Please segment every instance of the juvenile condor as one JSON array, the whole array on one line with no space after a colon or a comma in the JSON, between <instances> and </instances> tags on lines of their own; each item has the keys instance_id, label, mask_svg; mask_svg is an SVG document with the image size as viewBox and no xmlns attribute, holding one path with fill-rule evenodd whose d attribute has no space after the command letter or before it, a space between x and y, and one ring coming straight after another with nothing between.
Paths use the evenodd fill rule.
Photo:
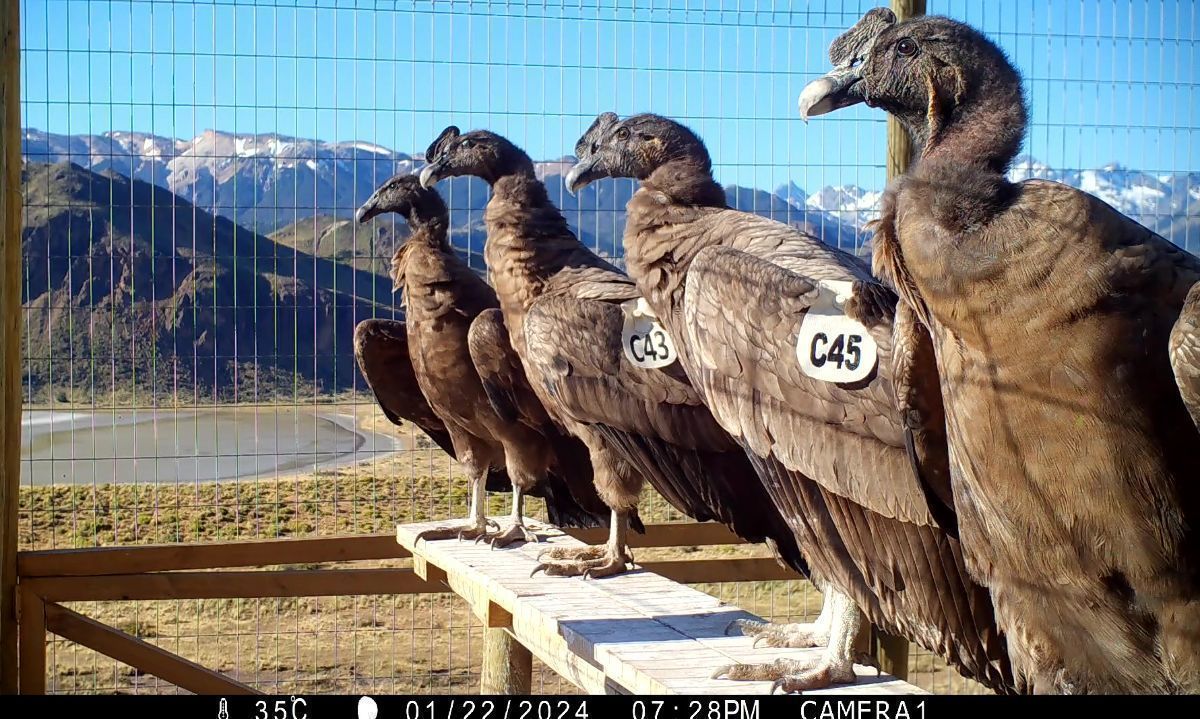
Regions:
<instances>
[{"instance_id":1,"label":"juvenile condor","mask_svg":"<svg viewBox=\"0 0 1200 719\"><path fill-rule=\"evenodd\" d=\"M907 344L892 346L892 326L912 323L911 315L895 313L896 295L875 280L864 262L788 225L728 207L724 190L713 179L709 154L700 138L678 122L649 113L622 119L607 112L599 116L575 147L579 160L566 177L572 191L602 177L631 177L643 183L628 203L624 242L626 265L639 290L678 342L685 372L721 425L739 441L770 491L770 499L789 522L831 610L830 631L822 637L810 627L753 627L785 646L827 646L815 665L786 660L766 665L736 665L717 672L735 679L774 678L786 692L855 681L853 642L865 620L918 643L953 664L959 672L1001 692L1018 692L987 590L968 577L957 538L934 364L928 338L914 333ZM805 342L807 323L843 316L857 323L848 333L831 325ZM844 364L853 371L831 375L802 366L798 351L819 357L820 365ZM907 418L896 408L895 393L905 394L916 411ZM914 471L929 479L934 491L924 493Z\"/></svg>"},{"instance_id":2,"label":"juvenile condor","mask_svg":"<svg viewBox=\"0 0 1200 719\"><path fill-rule=\"evenodd\" d=\"M973 575L990 589L1015 667L1040 692L1089 693L1200 692L1200 431L1196 426L1200 260L1146 229L1090 194L1045 179L1011 183L1005 175L1025 135L1027 116L1021 77L1000 48L970 26L936 15L898 23L892 11L877 7L836 40L829 51L834 70L806 86L798 101L804 119L861 102L893 114L920 149L913 166L885 190L873 251L874 268L894 286L933 340L945 412L954 502L967 563Z\"/></svg>"},{"instance_id":3,"label":"juvenile condor","mask_svg":"<svg viewBox=\"0 0 1200 719\"><path fill-rule=\"evenodd\" d=\"M404 421L411 422L452 458L456 458L455 450L445 425L429 405L418 384L409 353L406 322L398 320L373 318L360 321L355 328L353 345L356 361L365 380L386 418L396 426L403 426ZM486 483L487 491L512 492L511 482L503 469L491 468Z\"/></svg>"},{"instance_id":4,"label":"juvenile condor","mask_svg":"<svg viewBox=\"0 0 1200 719\"><path fill-rule=\"evenodd\" d=\"M528 155L505 138L482 129L462 134L451 125L428 148L420 182L427 187L448 176L475 175L489 182L492 192L484 217L488 233L484 253L513 346L540 400L563 429L580 438L590 450L596 488L613 513L607 546L545 552L539 569L551 575L608 576L624 572L633 560L626 539L627 522L636 518L640 492L646 480L673 506L698 521L719 520L749 542L769 542L783 563L803 573L805 568L785 522L768 501L744 455L713 418L676 366L647 370L624 359L622 345L623 303L637 303L637 289L629 278L581 244L547 194Z\"/></svg>"},{"instance_id":5,"label":"juvenile condor","mask_svg":"<svg viewBox=\"0 0 1200 719\"><path fill-rule=\"evenodd\" d=\"M511 349L492 288L459 258L447 241L448 212L437 192L422 188L416 175L398 175L389 179L356 211L360 223L386 212L396 212L407 219L411 232L392 258L391 274L396 287L404 292L406 323L370 319L356 327L356 354L363 372L389 418L404 416L419 426L463 466L472 483L470 515L465 526L440 528L422 534L427 540L451 537L485 539L497 546L537 539L523 524L523 496L544 496L550 521L567 526L603 526L609 516L593 485L585 446L556 430L532 392ZM502 532L490 533L485 515L485 484L500 485L509 481L514 495L512 525Z\"/></svg>"}]
</instances>

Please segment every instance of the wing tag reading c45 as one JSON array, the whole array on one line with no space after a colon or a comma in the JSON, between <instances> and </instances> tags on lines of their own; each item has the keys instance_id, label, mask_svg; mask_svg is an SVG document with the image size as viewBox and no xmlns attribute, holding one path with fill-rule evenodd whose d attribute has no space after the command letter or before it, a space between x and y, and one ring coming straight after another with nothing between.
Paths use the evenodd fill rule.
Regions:
<instances>
[{"instance_id":1,"label":"wing tag reading c45","mask_svg":"<svg viewBox=\"0 0 1200 719\"><path fill-rule=\"evenodd\" d=\"M806 375L822 381L838 383L853 383L866 378L876 366L879 347L865 326L845 315L842 307L851 294L852 283L848 281L821 281L818 298L805 314L798 333L796 352L801 369Z\"/></svg>"}]
</instances>

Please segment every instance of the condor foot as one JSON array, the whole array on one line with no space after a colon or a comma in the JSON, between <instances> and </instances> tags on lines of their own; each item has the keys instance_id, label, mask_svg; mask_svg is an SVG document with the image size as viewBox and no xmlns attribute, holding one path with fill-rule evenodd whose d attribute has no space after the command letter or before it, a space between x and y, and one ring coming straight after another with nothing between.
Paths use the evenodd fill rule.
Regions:
<instances>
[{"instance_id":1,"label":"condor foot","mask_svg":"<svg viewBox=\"0 0 1200 719\"><path fill-rule=\"evenodd\" d=\"M729 624L725 632L726 636L732 636L736 628L742 635L755 637L753 644L756 648L761 645L780 648L806 648L827 646L829 639L829 630L812 623L780 624L741 619L737 619Z\"/></svg>"},{"instance_id":2,"label":"condor foot","mask_svg":"<svg viewBox=\"0 0 1200 719\"><path fill-rule=\"evenodd\" d=\"M613 576L627 571L628 565L633 563L632 554L626 549L618 555L610 551L607 546L590 546L579 548L567 548L559 547L546 550L539 554L539 563L532 572L531 576L542 570L548 576L581 576L586 579Z\"/></svg>"},{"instance_id":3,"label":"condor foot","mask_svg":"<svg viewBox=\"0 0 1200 719\"><path fill-rule=\"evenodd\" d=\"M499 524L492 519L484 519L477 523L469 520L466 524L438 527L423 531L416 536L418 540L432 541L459 538L459 540L472 539L488 536L488 526L494 526L499 530Z\"/></svg>"},{"instance_id":4,"label":"condor foot","mask_svg":"<svg viewBox=\"0 0 1200 719\"><path fill-rule=\"evenodd\" d=\"M504 548L519 542L537 543L541 540L533 531L519 523L515 523L504 531L481 539L490 543L493 549L497 547Z\"/></svg>"},{"instance_id":5,"label":"condor foot","mask_svg":"<svg viewBox=\"0 0 1200 719\"><path fill-rule=\"evenodd\" d=\"M854 668L854 661L879 669L878 663L870 655L860 654L854 660L838 658L826 655L815 661L803 661L788 659L780 659L764 664L733 664L722 667L712 674L712 679L726 679L738 681L762 681L773 680L772 695L779 689L786 693L796 693L829 687L835 684L853 684L858 680Z\"/></svg>"}]
</instances>

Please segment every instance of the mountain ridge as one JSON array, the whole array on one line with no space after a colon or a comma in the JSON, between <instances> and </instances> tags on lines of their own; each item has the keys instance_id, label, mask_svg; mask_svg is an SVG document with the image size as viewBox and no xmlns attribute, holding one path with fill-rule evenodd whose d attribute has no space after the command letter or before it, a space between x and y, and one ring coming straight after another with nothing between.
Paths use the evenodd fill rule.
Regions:
<instances>
[{"instance_id":1,"label":"mountain ridge","mask_svg":"<svg viewBox=\"0 0 1200 719\"><path fill-rule=\"evenodd\" d=\"M233 133L208 129L188 141L142 132L112 131L96 135L62 135L26 127L22 143L24 156L37 162L70 160L95 171L107 169L164 187L194 204L264 235L318 214L346 218L391 174L417 171L425 164L422 152L406 153L361 140L330 142L275 133L259 134ZM1129 216L1194 252L1200 250L1200 172L1150 174L1113 163L1086 170L1058 170L1025 154L1015 160L1009 177L1015 181L1033 177L1055 180L1088 191ZM847 248L860 248L867 237L861 227L876 215L883 188L865 188L854 185L826 186L809 192L790 181L770 191L730 184L725 186L732 205L816 231L825 241ZM539 176L546 182L552 198L589 245L606 255L619 256L624 206L637 184L626 180L605 180L586 187L577 198L566 191L562 179L574 160L570 155L534 163ZM456 178L438 187L451 201L452 227L466 250L473 253L481 250L481 212L488 195L486 185L476 178Z\"/></svg>"},{"instance_id":2,"label":"mountain ridge","mask_svg":"<svg viewBox=\"0 0 1200 719\"><path fill-rule=\"evenodd\" d=\"M353 357L353 328L358 321L373 316L396 316L390 280L377 274L291 248L249 231L226 218L214 216L155 184L131 179L110 168L99 174L69 162L28 164L23 168L22 254L26 268L21 296L27 331L23 334L24 384L35 398L49 388L81 390L95 400L104 393L136 391L154 395L173 394L181 388L223 400L316 392L335 393L363 384Z\"/></svg>"}]
</instances>

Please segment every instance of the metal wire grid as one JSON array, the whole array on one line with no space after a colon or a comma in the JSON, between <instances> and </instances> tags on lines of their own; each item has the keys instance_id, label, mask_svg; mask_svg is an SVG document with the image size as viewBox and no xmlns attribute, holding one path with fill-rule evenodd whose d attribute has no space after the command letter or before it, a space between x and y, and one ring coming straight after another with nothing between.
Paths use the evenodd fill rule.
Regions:
<instances>
[{"instance_id":1,"label":"metal wire grid","mask_svg":"<svg viewBox=\"0 0 1200 719\"><path fill-rule=\"evenodd\" d=\"M349 355L348 328L369 316L398 316L398 300L369 276L384 268L404 224L393 217L364 229L344 220L383 177L419 166L421 151L445 124L494 129L531 151L557 202L591 248L619 263L623 202L631 183L604 182L573 198L561 188L561 158L598 112L652 110L686 121L705 139L734 205L814 228L830 242L860 250L884 177L884 116L863 107L801 126L794 99L805 82L825 70L828 42L875 3L846 0L822 2L280 2L22 1L27 224L26 377L28 416L21 538L29 548L389 531L394 523L464 513L466 481L457 467L409 427L399 432L382 420ZM949 0L928 8L971 22L1004 45L1026 76L1033 121L1025 152L1050 163L1059 180L1100 182L1104 150L1142 173L1119 177L1143 220L1195 252L1200 191L1195 87L1195 5L1164 0L1075 0L981 4ZM336 599L126 603L84 610L268 690L472 691L477 684L479 635L465 609L447 597L344 597ZM169 692L171 688L65 642L52 644L50 690ZM816 616L805 582L705 587L761 615L787 621ZM480 272L485 186L466 180L446 183L456 245ZM914 646L911 679L935 692L972 688ZM34 431L71 410L77 423L56 432ZM534 689L572 691L558 678L539 672ZM213 340L240 311L250 319L229 332L236 345ZM647 514L661 520L683 519L649 496ZM1186 199L1182 210L1153 196L1165 186ZM270 292L246 292L242 273L270 283ZM66 160L108 176L36 165ZM121 174L157 184L169 194L126 184ZM261 239L272 234L298 251L281 253Z\"/></svg>"}]
</instances>

